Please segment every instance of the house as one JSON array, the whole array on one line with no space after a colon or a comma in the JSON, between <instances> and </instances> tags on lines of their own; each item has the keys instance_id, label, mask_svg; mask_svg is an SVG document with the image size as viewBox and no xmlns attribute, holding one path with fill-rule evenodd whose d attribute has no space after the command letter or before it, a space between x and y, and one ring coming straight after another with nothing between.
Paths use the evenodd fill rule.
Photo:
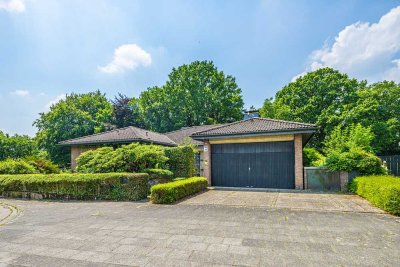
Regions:
<instances>
[{"instance_id":1,"label":"house","mask_svg":"<svg viewBox=\"0 0 400 267\"><path fill-rule=\"evenodd\" d=\"M316 125L263 118L252 118L245 120L219 125L208 125L188 127L162 134L131 126L106 132L68 140L62 142L59 144L71 147L71 166L74 170L76 166L76 159L82 152L105 145L114 145L127 144L135 142L156 144L166 146L174 146L191 143L197 146L200 152L197 158L197 165L201 175L207 177L210 185L225 187L246 187L255 188L304 189L302 153L303 148L317 129Z\"/></svg>"},{"instance_id":2,"label":"house","mask_svg":"<svg viewBox=\"0 0 400 267\"><path fill-rule=\"evenodd\" d=\"M203 176L207 177L210 185L214 186L229 187L272 188L287 189L304 189L303 168L303 148L318 128L314 124L309 124L261 118L252 118L235 122L192 134L192 139L204 142L204 171Z\"/></svg>"},{"instance_id":3,"label":"house","mask_svg":"<svg viewBox=\"0 0 400 267\"><path fill-rule=\"evenodd\" d=\"M71 146L71 167L74 171L76 167L76 160L79 156L83 152L107 145L110 146L114 146L133 143L135 142L161 145L166 146L176 146L182 144L195 144L200 152L197 158L197 164L200 171L199 175L202 175L200 163L203 156L203 142L194 140L189 136L197 132L211 129L221 125L205 125L201 126L186 127L178 130L163 134L147 130L132 126L113 130L105 132L67 140L60 142L60 145L65 146Z\"/></svg>"}]
</instances>

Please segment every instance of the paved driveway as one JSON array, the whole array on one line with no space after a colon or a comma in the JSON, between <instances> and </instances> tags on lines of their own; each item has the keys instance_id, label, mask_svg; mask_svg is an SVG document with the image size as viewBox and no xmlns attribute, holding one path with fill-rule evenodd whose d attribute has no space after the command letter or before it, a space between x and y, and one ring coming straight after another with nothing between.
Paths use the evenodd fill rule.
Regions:
<instances>
[{"instance_id":1,"label":"paved driveway","mask_svg":"<svg viewBox=\"0 0 400 267\"><path fill-rule=\"evenodd\" d=\"M149 203L115 202L61 202L1 200L17 206L21 212L18 217L0 227L0 266L119 266L123 265L144 266L329 266L400 266L400 224L397 218L386 214L341 212L328 212L219 205L201 205L181 203L177 205L153 205Z\"/></svg>"},{"instance_id":2,"label":"paved driveway","mask_svg":"<svg viewBox=\"0 0 400 267\"><path fill-rule=\"evenodd\" d=\"M200 194L181 202L182 205L194 204L195 205L212 205L235 206L249 207L270 208L283 208L295 210L324 211L358 212L384 213L383 211L370 205L368 201L356 195L327 193L304 193L266 192L244 191L216 190L210 190Z\"/></svg>"}]
</instances>

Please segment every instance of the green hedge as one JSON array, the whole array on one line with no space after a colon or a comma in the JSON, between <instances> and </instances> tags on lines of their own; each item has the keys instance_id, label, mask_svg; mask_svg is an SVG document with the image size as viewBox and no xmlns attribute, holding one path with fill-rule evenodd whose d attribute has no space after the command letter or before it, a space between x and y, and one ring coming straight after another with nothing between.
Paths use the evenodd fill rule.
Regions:
<instances>
[{"instance_id":1,"label":"green hedge","mask_svg":"<svg viewBox=\"0 0 400 267\"><path fill-rule=\"evenodd\" d=\"M169 168L167 168L173 172L175 177L191 177L195 175L195 152L193 146L179 146L177 147L165 148L165 154L168 159L167 163Z\"/></svg>"},{"instance_id":2,"label":"green hedge","mask_svg":"<svg viewBox=\"0 0 400 267\"><path fill-rule=\"evenodd\" d=\"M5 195L12 195L11 192L26 192L42 194L44 198L77 199L99 199L122 200L140 200L146 198L149 190L148 182L149 178L148 174L114 173L106 173L104 174L49 174L45 175L41 174L5 175L0 175L0 194Z\"/></svg>"},{"instance_id":3,"label":"green hedge","mask_svg":"<svg viewBox=\"0 0 400 267\"><path fill-rule=\"evenodd\" d=\"M152 187L151 188L151 199L152 203L159 204L167 204L172 203L178 200L187 196L192 195L203 190L207 189L208 182L206 178L200 177L194 177L182 180L178 180L170 183L158 184Z\"/></svg>"},{"instance_id":4,"label":"green hedge","mask_svg":"<svg viewBox=\"0 0 400 267\"><path fill-rule=\"evenodd\" d=\"M356 177L352 182L350 186L350 190L371 202L374 205L386 211L395 215L400 215L400 178L392 176L363 176L359 177Z\"/></svg>"},{"instance_id":5,"label":"green hedge","mask_svg":"<svg viewBox=\"0 0 400 267\"><path fill-rule=\"evenodd\" d=\"M168 170L162 169L146 169L141 172L143 172L149 174L149 179L162 179L171 180L174 176L173 172L172 172Z\"/></svg>"}]
</instances>

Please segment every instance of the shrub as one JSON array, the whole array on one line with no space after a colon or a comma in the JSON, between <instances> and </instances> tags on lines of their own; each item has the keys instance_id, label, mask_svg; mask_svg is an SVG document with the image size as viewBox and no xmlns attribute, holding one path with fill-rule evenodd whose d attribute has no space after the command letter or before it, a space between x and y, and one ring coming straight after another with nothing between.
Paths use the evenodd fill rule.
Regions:
<instances>
[{"instance_id":1,"label":"shrub","mask_svg":"<svg viewBox=\"0 0 400 267\"><path fill-rule=\"evenodd\" d=\"M325 142L326 147L325 150L327 156L325 164L330 171L348 171L346 172L356 171L361 174L365 175L378 174L385 174L386 170L383 166L381 160L373 154L371 143L374 137L371 128L366 128L358 124L356 125L352 125L347 128L343 129L339 126L335 128L333 132L327 138Z\"/></svg>"},{"instance_id":2,"label":"shrub","mask_svg":"<svg viewBox=\"0 0 400 267\"><path fill-rule=\"evenodd\" d=\"M356 177L352 182L350 186L350 190L365 198L369 201L374 205L386 211L395 215L400 215L400 178L392 176L363 176L361 177Z\"/></svg>"},{"instance_id":3,"label":"shrub","mask_svg":"<svg viewBox=\"0 0 400 267\"><path fill-rule=\"evenodd\" d=\"M383 167L381 159L375 155L359 149L352 149L351 151L339 153L340 152L334 152L329 155L326 160L326 167L331 171L345 171L350 172L355 171L362 175L387 174L387 170Z\"/></svg>"},{"instance_id":4,"label":"shrub","mask_svg":"<svg viewBox=\"0 0 400 267\"><path fill-rule=\"evenodd\" d=\"M46 174L59 173L60 171L59 166L50 161L50 160L38 158L32 158L34 157L25 159L27 162L29 164L35 168L39 173Z\"/></svg>"},{"instance_id":5,"label":"shrub","mask_svg":"<svg viewBox=\"0 0 400 267\"><path fill-rule=\"evenodd\" d=\"M181 146L168 148L165 149L165 154L168 158L167 165L168 163L168 169L172 171L175 177L192 177L195 173L195 152L193 147L189 145L185 146Z\"/></svg>"},{"instance_id":6,"label":"shrub","mask_svg":"<svg viewBox=\"0 0 400 267\"><path fill-rule=\"evenodd\" d=\"M45 175L41 174L5 175L0 175L0 193L5 194L12 192L27 192L40 193L46 198L61 198L84 199L101 199L124 200L138 200L146 198L149 189L148 182L148 174L110 173L104 174L49 174Z\"/></svg>"},{"instance_id":7,"label":"shrub","mask_svg":"<svg viewBox=\"0 0 400 267\"><path fill-rule=\"evenodd\" d=\"M323 166L326 158L314 148L304 148L303 151L303 160L304 166Z\"/></svg>"},{"instance_id":8,"label":"shrub","mask_svg":"<svg viewBox=\"0 0 400 267\"><path fill-rule=\"evenodd\" d=\"M83 173L96 173L119 172L136 172L143 169L159 168L163 168L168 159L164 154L164 149L162 146L154 145L141 145L137 143L133 143L128 145L125 145L115 150L111 147L104 147L82 153L77 159L77 171Z\"/></svg>"},{"instance_id":9,"label":"shrub","mask_svg":"<svg viewBox=\"0 0 400 267\"><path fill-rule=\"evenodd\" d=\"M5 160L0 162L0 174L31 174L38 173L38 171L33 166L29 164L25 161L21 159L15 159L17 160L11 159L7 159Z\"/></svg>"},{"instance_id":10,"label":"shrub","mask_svg":"<svg viewBox=\"0 0 400 267\"><path fill-rule=\"evenodd\" d=\"M151 199L152 203L159 204L167 204L172 203L180 199L185 197L196 193L206 189L208 184L207 179L202 177L194 177L186 179L175 181L170 183L158 184L152 187L151 188Z\"/></svg>"},{"instance_id":11,"label":"shrub","mask_svg":"<svg viewBox=\"0 0 400 267\"><path fill-rule=\"evenodd\" d=\"M171 171L163 169L146 169L141 172L143 172L149 174L149 178L152 179L167 179L169 180L173 178L174 176L174 175Z\"/></svg>"}]
</instances>

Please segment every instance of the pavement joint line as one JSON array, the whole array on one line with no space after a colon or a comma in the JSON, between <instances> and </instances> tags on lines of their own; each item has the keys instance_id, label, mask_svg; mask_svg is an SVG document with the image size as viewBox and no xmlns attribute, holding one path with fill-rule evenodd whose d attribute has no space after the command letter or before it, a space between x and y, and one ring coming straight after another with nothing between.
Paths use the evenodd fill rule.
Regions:
<instances>
[{"instance_id":1,"label":"pavement joint line","mask_svg":"<svg viewBox=\"0 0 400 267\"><path fill-rule=\"evenodd\" d=\"M16 206L5 202L0 201L0 206L9 210L9 214L5 217L0 219L0 227L10 222L16 218L21 214L22 210Z\"/></svg>"}]
</instances>

